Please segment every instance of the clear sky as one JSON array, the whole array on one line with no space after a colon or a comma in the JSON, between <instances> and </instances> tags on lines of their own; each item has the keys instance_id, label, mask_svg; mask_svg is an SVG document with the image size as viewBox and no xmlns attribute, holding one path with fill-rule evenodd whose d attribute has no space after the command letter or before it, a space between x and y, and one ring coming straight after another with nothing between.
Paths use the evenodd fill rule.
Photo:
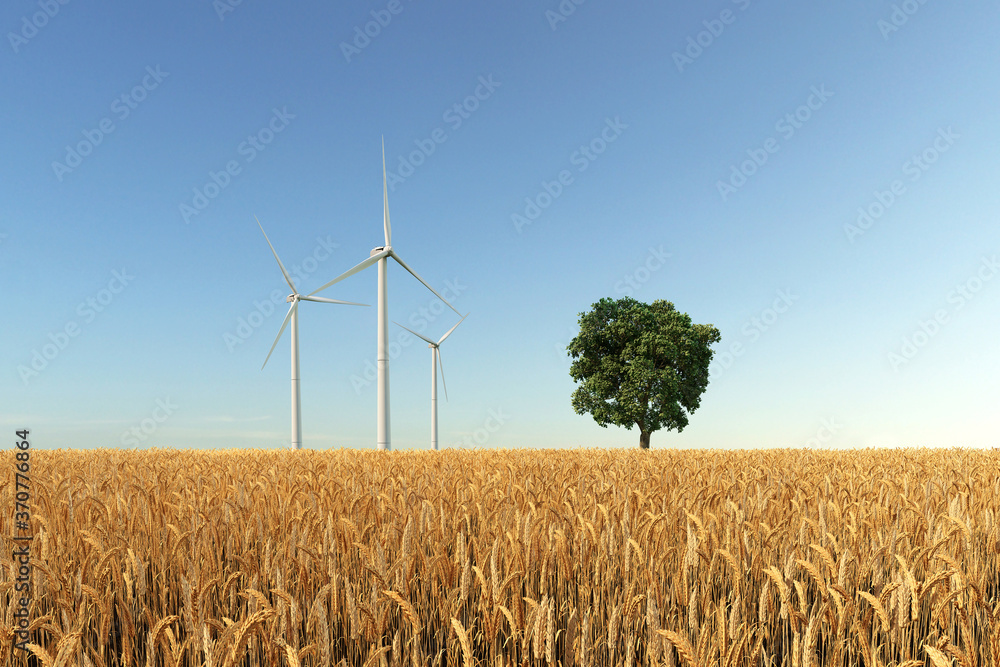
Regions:
<instances>
[{"instance_id":1,"label":"clear sky","mask_svg":"<svg viewBox=\"0 0 1000 667\"><path fill-rule=\"evenodd\" d=\"M400 0L342 3L211 0L148 3L12 0L0 8L0 148L0 372L0 420L7 429L30 427L38 448L145 447L280 448L289 442L289 332L260 370L286 310L287 287L253 216L257 216L305 294L354 265L383 243L380 143L384 135L395 250L468 318L442 346L449 401L439 405L443 447L635 447L639 431L602 427L571 409L568 344L580 314L602 297L664 300L722 332L708 389L684 433L655 432L652 447L997 446L1000 355L1000 177L999 6L991 0L876 2L617 2L573 0L494 4ZM376 309L306 303L300 307L303 427L306 447L375 447ZM428 447L430 350L390 329L393 447ZM459 319L397 265L389 265L389 317L436 339ZM376 273L371 268L323 292L321 296L376 304Z\"/></svg>"}]
</instances>

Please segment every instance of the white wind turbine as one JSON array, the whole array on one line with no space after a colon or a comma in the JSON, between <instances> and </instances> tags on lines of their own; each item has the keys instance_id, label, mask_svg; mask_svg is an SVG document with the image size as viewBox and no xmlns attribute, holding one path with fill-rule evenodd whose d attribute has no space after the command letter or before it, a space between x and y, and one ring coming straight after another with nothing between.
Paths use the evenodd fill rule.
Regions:
<instances>
[{"instance_id":1,"label":"white wind turbine","mask_svg":"<svg viewBox=\"0 0 1000 667\"><path fill-rule=\"evenodd\" d=\"M431 448L435 451L439 449L438 444L437 411L437 369L440 364L442 381L447 401L447 392L440 352L440 346L444 341L468 315L467 314L436 342L396 322L398 326L427 342L432 351L431 418Z\"/></svg>"},{"instance_id":2,"label":"white wind turbine","mask_svg":"<svg viewBox=\"0 0 1000 667\"><path fill-rule=\"evenodd\" d=\"M455 308L407 265L391 247L391 230L388 207L387 187L383 141L382 152L384 204L384 246L374 248L370 253L370 257L310 294L315 294L352 275L378 262L378 298L377 353L377 450L390 450L389 361L387 351L388 324L387 287L387 274L388 258L391 257L454 311L460 315Z\"/></svg>"},{"instance_id":3,"label":"white wind turbine","mask_svg":"<svg viewBox=\"0 0 1000 667\"><path fill-rule=\"evenodd\" d=\"M363 304L311 296L300 295L290 276L281 261L258 220L258 224L268 243L283 275L292 292L286 299L291 305L287 313L262 367L263 370L290 320L291 322L291 445L292 449L302 449L299 363L298 336L298 304L300 300L349 305L368 306Z\"/></svg>"}]
</instances>

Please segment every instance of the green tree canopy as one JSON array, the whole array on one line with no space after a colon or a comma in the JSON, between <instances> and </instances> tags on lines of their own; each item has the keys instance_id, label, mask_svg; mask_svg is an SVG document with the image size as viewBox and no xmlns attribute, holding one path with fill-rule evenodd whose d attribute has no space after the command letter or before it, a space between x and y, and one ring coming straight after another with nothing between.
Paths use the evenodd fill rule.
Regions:
<instances>
[{"instance_id":1,"label":"green tree canopy","mask_svg":"<svg viewBox=\"0 0 1000 667\"><path fill-rule=\"evenodd\" d=\"M721 341L720 331L710 324L693 324L689 315L677 311L672 303L662 300L647 304L625 297L616 301L607 297L594 304L591 311L579 315L580 332L566 348L572 359L570 375L579 384L572 396L572 406L578 414L590 413L599 425L615 424L630 430L634 424L640 429L640 448L648 449L651 432L662 429L682 431L688 423L688 416L699 407L701 395L708 385L709 367L713 354L710 344Z\"/></svg>"}]
</instances>

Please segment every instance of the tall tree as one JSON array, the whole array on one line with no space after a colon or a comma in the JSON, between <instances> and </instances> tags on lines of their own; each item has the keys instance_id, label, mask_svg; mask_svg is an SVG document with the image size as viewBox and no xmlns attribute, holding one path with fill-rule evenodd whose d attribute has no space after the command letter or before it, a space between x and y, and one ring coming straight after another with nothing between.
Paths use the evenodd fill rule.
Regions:
<instances>
[{"instance_id":1,"label":"tall tree","mask_svg":"<svg viewBox=\"0 0 1000 667\"><path fill-rule=\"evenodd\" d=\"M710 324L693 324L689 315L677 311L672 303L662 300L647 304L626 297L618 300L603 298L579 318L580 332L566 348L572 359L570 375L579 384L572 396L572 406L578 414L590 413L599 425L615 424L630 429L636 425L640 432L640 448L648 449L652 432L662 429L682 431L688 423L688 416L699 407L701 395L708 385L709 365L713 355L711 344L721 341L720 331Z\"/></svg>"}]
</instances>

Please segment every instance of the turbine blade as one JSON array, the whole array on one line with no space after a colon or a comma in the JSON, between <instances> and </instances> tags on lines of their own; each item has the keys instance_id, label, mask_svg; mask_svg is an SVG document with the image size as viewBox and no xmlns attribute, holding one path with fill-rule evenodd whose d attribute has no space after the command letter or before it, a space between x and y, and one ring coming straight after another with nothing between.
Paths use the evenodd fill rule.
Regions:
<instances>
[{"instance_id":1,"label":"turbine blade","mask_svg":"<svg viewBox=\"0 0 1000 667\"><path fill-rule=\"evenodd\" d=\"M283 322L267 356L261 370L265 367L268 361L284 331L294 310L297 308L298 303L296 300L291 306L286 314Z\"/></svg>"},{"instance_id":2,"label":"turbine blade","mask_svg":"<svg viewBox=\"0 0 1000 667\"><path fill-rule=\"evenodd\" d=\"M424 336L394 321L394 323L409 332L425 341L432 346L436 347L438 345L432 341Z\"/></svg>"},{"instance_id":3,"label":"turbine blade","mask_svg":"<svg viewBox=\"0 0 1000 667\"><path fill-rule=\"evenodd\" d=\"M314 295L340 281L368 267L389 254L387 251L382 251L361 262L351 269L336 278L310 293L308 296Z\"/></svg>"},{"instance_id":4,"label":"turbine blade","mask_svg":"<svg viewBox=\"0 0 1000 667\"><path fill-rule=\"evenodd\" d=\"M456 329L458 325L462 323L467 316L468 318L468 313L462 319L451 328L448 332L444 334L438 342L438 346L439 345L444 342L445 339Z\"/></svg>"},{"instance_id":5,"label":"turbine blade","mask_svg":"<svg viewBox=\"0 0 1000 667\"><path fill-rule=\"evenodd\" d=\"M384 135L382 141L383 182L384 198L384 222L385 246L391 246L391 228L388 207L387 186L385 162L384 147Z\"/></svg>"},{"instance_id":6,"label":"turbine blade","mask_svg":"<svg viewBox=\"0 0 1000 667\"><path fill-rule=\"evenodd\" d=\"M301 301L302 300L346 305L369 306L369 304L365 304L346 301L330 299L321 297L316 297L306 295L308 296L300 296Z\"/></svg>"},{"instance_id":7,"label":"turbine blade","mask_svg":"<svg viewBox=\"0 0 1000 667\"><path fill-rule=\"evenodd\" d=\"M298 293L297 289L294 284L289 274L283 265L268 237L264 231L262 226L258 219L254 216L257 221L260 228L266 239L268 244L271 249L274 256L286 281L294 293Z\"/></svg>"},{"instance_id":8,"label":"turbine blade","mask_svg":"<svg viewBox=\"0 0 1000 667\"><path fill-rule=\"evenodd\" d=\"M443 368L442 358L440 348L436 349L437 354L437 358L441 374L442 384L446 398L446 401L448 401L448 397L445 379Z\"/></svg>"},{"instance_id":9,"label":"turbine blade","mask_svg":"<svg viewBox=\"0 0 1000 667\"><path fill-rule=\"evenodd\" d=\"M444 302L450 308L459 315L462 315L446 299L435 290L414 271L393 251L389 250L389 255L395 259L403 268L416 278L436 296Z\"/></svg>"}]
</instances>

